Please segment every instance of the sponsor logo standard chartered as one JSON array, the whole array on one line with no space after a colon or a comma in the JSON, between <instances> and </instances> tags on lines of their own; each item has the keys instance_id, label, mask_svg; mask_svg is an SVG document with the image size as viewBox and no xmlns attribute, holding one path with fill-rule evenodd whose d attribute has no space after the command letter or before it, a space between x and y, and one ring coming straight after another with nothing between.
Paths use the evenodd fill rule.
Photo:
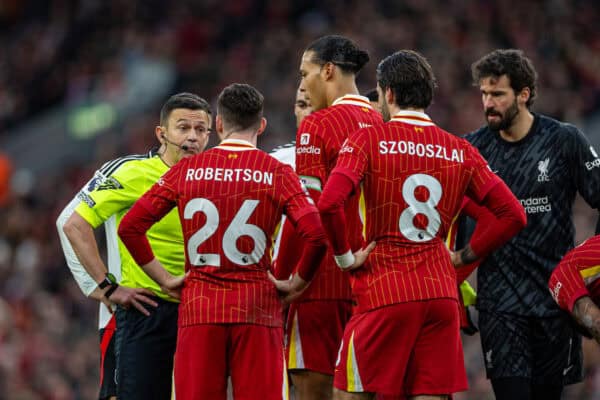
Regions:
<instances>
[{"instance_id":1,"label":"sponsor logo standard chartered","mask_svg":"<svg viewBox=\"0 0 600 400\"><path fill-rule=\"evenodd\" d=\"M553 209L547 196L542 197L533 197L525 199L519 199L520 202L524 209L527 214L533 214L540 213L549 212Z\"/></svg>"}]
</instances>

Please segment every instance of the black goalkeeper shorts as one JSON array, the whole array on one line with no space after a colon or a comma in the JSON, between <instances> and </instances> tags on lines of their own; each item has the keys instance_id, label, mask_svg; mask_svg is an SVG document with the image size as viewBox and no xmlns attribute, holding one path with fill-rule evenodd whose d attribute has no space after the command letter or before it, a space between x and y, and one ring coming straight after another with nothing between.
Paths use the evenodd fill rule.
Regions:
<instances>
[{"instance_id":1,"label":"black goalkeeper shorts","mask_svg":"<svg viewBox=\"0 0 600 400\"><path fill-rule=\"evenodd\" d=\"M487 310L479 310L479 325L485 366L488 379L494 379L512 377L521 377L531 379L533 384L567 385L579 382L583 379L581 336L575 331L572 324L565 316L546 318L527 317Z\"/></svg>"}]
</instances>

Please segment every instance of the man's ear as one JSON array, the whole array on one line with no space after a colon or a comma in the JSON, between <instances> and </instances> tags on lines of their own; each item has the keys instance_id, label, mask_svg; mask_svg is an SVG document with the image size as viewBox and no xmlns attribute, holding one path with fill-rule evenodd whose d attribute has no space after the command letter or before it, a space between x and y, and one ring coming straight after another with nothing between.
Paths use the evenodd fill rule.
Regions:
<instances>
[{"instance_id":1,"label":"man's ear","mask_svg":"<svg viewBox=\"0 0 600 400\"><path fill-rule=\"evenodd\" d=\"M329 62L326 62L321 68L321 77L322 75L324 81L328 81L333 79L337 71L336 72L336 67L333 63Z\"/></svg>"},{"instance_id":2,"label":"man's ear","mask_svg":"<svg viewBox=\"0 0 600 400\"><path fill-rule=\"evenodd\" d=\"M389 87L385 89L385 99L387 104L393 104L395 100L395 94L391 88Z\"/></svg>"},{"instance_id":3,"label":"man's ear","mask_svg":"<svg viewBox=\"0 0 600 400\"><path fill-rule=\"evenodd\" d=\"M156 137L159 142L159 143L163 144L165 133L164 127L163 127L159 125L155 127L155 133Z\"/></svg>"},{"instance_id":4,"label":"man's ear","mask_svg":"<svg viewBox=\"0 0 600 400\"><path fill-rule=\"evenodd\" d=\"M524 87L519 93L517 96L518 102L519 103L523 105L525 105L530 98L531 94L531 91L529 87Z\"/></svg>"},{"instance_id":5,"label":"man's ear","mask_svg":"<svg viewBox=\"0 0 600 400\"><path fill-rule=\"evenodd\" d=\"M261 135L265 130L267 126L267 119L263 117L262 116L260 126L258 130L257 131L257 136Z\"/></svg>"},{"instance_id":6,"label":"man's ear","mask_svg":"<svg viewBox=\"0 0 600 400\"><path fill-rule=\"evenodd\" d=\"M221 133L223 132L223 123L222 119L220 115L217 115L215 119L215 126L216 132L220 134Z\"/></svg>"}]
</instances>

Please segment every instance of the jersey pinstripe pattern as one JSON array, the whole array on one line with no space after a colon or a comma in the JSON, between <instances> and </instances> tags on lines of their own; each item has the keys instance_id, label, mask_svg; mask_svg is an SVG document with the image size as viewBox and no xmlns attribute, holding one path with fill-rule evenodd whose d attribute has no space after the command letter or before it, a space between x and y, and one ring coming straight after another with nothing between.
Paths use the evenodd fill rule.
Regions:
<instances>
[{"instance_id":1,"label":"jersey pinstripe pattern","mask_svg":"<svg viewBox=\"0 0 600 400\"><path fill-rule=\"evenodd\" d=\"M383 122L380 114L372 108L367 98L362 96L347 95L338 99L329 107L311 114L304 119L298 129L296 139L296 170L303 180L316 204L329 175L334 167L338 158L338 153L345 139L353 132L360 128L379 124ZM343 274L335 263L331 249L327 253L323 260L315 278L303 296L302 300L329 299L351 299L351 292L347 274ZM355 195L348 201L345 209L348 226L352 233L350 237L350 245L355 251L363 245L362 226L359 215L359 195Z\"/></svg>"},{"instance_id":2,"label":"jersey pinstripe pattern","mask_svg":"<svg viewBox=\"0 0 600 400\"><path fill-rule=\"evenodd\" d=\"M574 249L568 252L553 272L550 278L549 285L549 289L558 305L562 308L570 312L577 299L584 296L590 296L598 305L600 302L600 234L589 239Z\"/></svg>"},{"instance_id":3,"label":"jersey pinstripe pattern","mask_svg":"<svg viewBox=\"0 0 600 400\"><path fill-rule=\"evenodd\" d=\"M271 266L271 251L273 233L284 212L293 222L310 212L317 212L290 166L282 163L244 141L226 140L218 146L203 153L181 161L164 175L145 196L160 215L177 205L182 223L186 254L186 271L191 271L183 289L180 309L179 326L209 323L248 323L270 326L282 326L282 307L274 285L268 280L266 272Z\"/></svg>"},{"instance_id":4,"label":"jersey pinstripe pattern","mask_svg":"<svg viewBox=\"0 0 600 400\"><path fill-rule=\"evenodd\" d=\"M456 276L445 242L449 228L466 194L479 202L499 180L489 169L486 163L474 147L434 125L425 114L403 111L393 117L389 123L361 130L352 134L340 152L336 168L331 172L344 174L358 186L362 182L366 211L366 242L376 241L377 245L365 266L352 273L352 289L358 303L357 313L396 303L437 298L457 298Z\"/></svg>"}]
</instances>

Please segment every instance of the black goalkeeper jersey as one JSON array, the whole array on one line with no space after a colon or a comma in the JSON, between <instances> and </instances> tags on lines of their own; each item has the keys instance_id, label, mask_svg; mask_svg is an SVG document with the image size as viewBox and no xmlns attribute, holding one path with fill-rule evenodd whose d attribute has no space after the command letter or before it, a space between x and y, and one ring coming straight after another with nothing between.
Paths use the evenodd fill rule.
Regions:
<instances>
[{"instance_id":1,"label":"black goalkeeper jersey","mask_svg":"<svg viewBox=\"0 0 600 400\"><path fill-rule=\"evenodd\" d=\"M502 139L497 131L492 131L486 126L466 136L467 140L477 147L490 166L507 184L525 209L527 216L527 226L504 246L487 257L478 269L478 296L477 305L479 309L493 310L527 316L545 317L558 315L559 311L549 292L548 283L551 272L566 252L574 246L574 228L572 214L572 208L577 191L592 208L600 209L600 158L582 132L577 127L534 113L534 121L529 133L520 141L511 143Z\"/></svg>"}]
</instances>

